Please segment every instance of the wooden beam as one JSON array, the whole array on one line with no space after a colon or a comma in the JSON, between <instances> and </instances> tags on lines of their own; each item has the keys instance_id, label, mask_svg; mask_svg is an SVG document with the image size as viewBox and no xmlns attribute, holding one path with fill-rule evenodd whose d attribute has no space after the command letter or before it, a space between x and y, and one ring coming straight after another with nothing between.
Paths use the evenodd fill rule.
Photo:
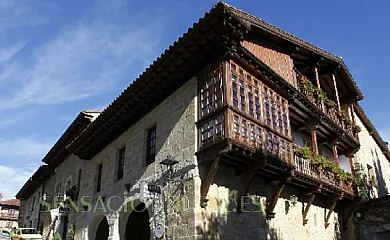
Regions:
<instances>
[{"instance_id":1,"label":"wooden beam","mask_svg":"<svg viewBox=\"0 0 390 240\"><path fill-rule=\"evenodd\" d=\"M319 118L315 118L310 120L302 126L295 130L297 131L299 131L297 132L302 131L306 129L308 130L316 128L319 123L320 123L320 119Z\"/></svg>"},{"instance_id":2,"label":"wooden beam","mask_svg":"<svg viewBox=\"0 0 390 240\"><path fill-rule=\"evenodd\" d=\"M320 186L313 188L305 194L310 196L307 203L305 208L302 214L303 224L304 225L306 225L308 220L306 218L309 211L310 207L313 202L315 198L317 193L321 192L322 187L322 183Z\"/></svg>"},{"instance_id":3,"label":"wooden beam","mask_svg":"<svg viewBox=\"0 0 390 240\"><path fill-rule=\"evenodd\" d=\"M325 221L325 227L326 229L329 225L329 220L332 213L336 205L338 200L342 200L341 199L342 196L338 195L340 196L337 196L334 198L330 207L327 215Z\"/></svg>"},{"instance_id":4,"label":"wooden beam","mask_svg":"<svg viewBox=\"0 0 390 240\"><path fill-rule=\"evenodd\" d=\"M334 88L336 97L336 102L338 107L338 111L341 112L341 107L340 103L338 90L336 82L335 74L332 74Z\"/></svg>"},{"instance_id":5,"label":"wooden beam","mask_svg":"<svg viewBox=\"0 0 390 240\"><path fill-rule=\"evenodd\" d=\"M221 156L219 153L215 159L212 164L208 172L204 182L202 183L201 194L201 205L202 207L206 207L207 205L207 200L206 200L209 189L214 179L219 168L220 160Z\"/></svg>"},{"instance_id":6,"label":"wooden beam","mask_svg":"<svg viewBox=\"0 0 390 240\"><path fill-rule=\"evenodd\" d=\"M238 206L237 213L241 213L242 211L242 197L247 195L252 182L253 182L254 179L258 170L262 168L266 165L266 158L259 160L252 165L250 173L247 178L243 187L241 194L238 195L238 199L237 200Z\"/></svg>"},{"instance_id":7,"label":"wooden beam","mask_svg":"<svg viewBox=\"0 0 390 240\"><path fill-rule=\"evenodd\" d=\"M283 191L286 184L286 181L285 181L281 183L280 182L279 186L273 195L270 202L268 204L266 210L266 219L269 219L267 220L274 218L275 214L274 212L273 212L278 200L279 199L281 194Z\"/></svg>"},{"instance_id":8,"label":"wooden beam","mask_svg":"<svg viewBox=\"0 0 390 240\"><path fill-rule=\"evenodd\" d=\"M307 217L306 219L307 215L308 211L309 211L310 207L314 200L316 196L316 194L314 193L312 194L311 194L305 208L303 213L302 216L303 221L303 225L306 225L308 221Z\"/></svg>"}]
</instances>

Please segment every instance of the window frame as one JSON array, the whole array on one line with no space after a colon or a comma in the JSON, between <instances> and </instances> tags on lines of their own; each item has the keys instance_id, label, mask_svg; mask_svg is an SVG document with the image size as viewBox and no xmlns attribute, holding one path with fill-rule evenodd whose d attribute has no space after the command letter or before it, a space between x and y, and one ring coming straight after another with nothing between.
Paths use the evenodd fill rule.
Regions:
<instances>
[{"instance_id":1,"label":"window frame","mask_svg":"<svg viewBox=\"0 0 390 240\"><path fill-rule=\"evenodd\" d=\"M100 163L97 167L97 172L96 187L96 192L100 192L101 190L101 183L103 168L103 163Z\"/></svg>"},{"instance_id":2,"label":"window frame","mask_svg":"<svg viewBox=\"0 0 390 240\"><path fill-rule=\"evenodd\" d=\"M147 166L155 162L156 150L156 145L157 125L155 124L147 130L147 140L146 159L146 164ZM153 143L150 142L154 141L153 142Z\"/></svg>"},{"instance_id":3,"label":"window frame","mask_svg":"<svg viewBox=\"0 0 390 240\"><path fill-rule=\"evenodd\" d=\"M116 181L123 179L124 175L124 167L126 152L126 145L118 150L117 159L116 177Z\"/></svg>"}]
</instances>

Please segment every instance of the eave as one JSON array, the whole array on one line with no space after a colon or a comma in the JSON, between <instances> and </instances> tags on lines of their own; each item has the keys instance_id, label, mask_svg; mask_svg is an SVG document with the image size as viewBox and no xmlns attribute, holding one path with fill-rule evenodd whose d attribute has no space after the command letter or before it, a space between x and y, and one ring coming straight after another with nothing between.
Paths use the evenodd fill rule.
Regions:
<instances>
[{"instance_id":1,"label":"eave","mask_svg":"<svg viewBox=\"0 0 390 240\"><path fill-rule=\"evenodd\" d=\"M94 115L98 114L102 111L96 110L82 110L79 114L58 140L55 144L42 160L42 162L46 163L53 167L56 167L64 161L71 153L67 148L67 147L94 119Z\"/></svg>"},{"instance_id":2,"label":"eave","mask_svg":"<svg viewBox=\"0 0 390 240\"><path fill-rule=\"evenodd\" d=\"M389 162L390 160L390 154L389 149L387 145L382 138L375 127L369 119L367 115L365 113L363 109L359 103L357 103L354 105L354 109L357 114L370 134L378 145Z\"/></svg>"},{"instance_id":3,"label":"eave","mask_svg":"<svg viewBox=\"0 0 390 240\"><path fill-rule=\"evenodd\" d=\"M223 20L224 16L222 5L217 4L214 8L196 23L181 37L172 45L155 61L112 102L93 123L90 124L69 146L68 150L73 152L82 159L88 160L92 158L134 124L170 95L198 72L211 63L221 58L226 51L224 43L225 40L223 35L225 28Z\"/></svg>"},{"instance_id":4,"label":"eave","mask_svg":"<svg viewBox=\"0 0 390 240\"><path fill-rule=\"evenodd\" d=\"M26 182L16 195L17 200L18 199L25 199L32 195L35 191L37 189L44 184L54 171L54 169L48 165L41 165L36 171Z\"/></svg>"},{"instance_id":5,"label":"eave","mask_svg":"<svg viewBox=\"0 0 390 240\"><path fill-rule=\"evenodd\" d=\"M361 91L357 85L350 72L344 62L341 58L322 49L310 43L287 32L254 16L248 13L229 5L225 3L222 3L227 11L233 14L241 23L249 28L254 27L258 28L283 40L291 43L297 47L305 49L322 57L336 63L335 66L339 65L342 69L350 81L354 90L356 91L357 97L356 101L362 100L364 97Z\"/></svg>"}]
</instances>

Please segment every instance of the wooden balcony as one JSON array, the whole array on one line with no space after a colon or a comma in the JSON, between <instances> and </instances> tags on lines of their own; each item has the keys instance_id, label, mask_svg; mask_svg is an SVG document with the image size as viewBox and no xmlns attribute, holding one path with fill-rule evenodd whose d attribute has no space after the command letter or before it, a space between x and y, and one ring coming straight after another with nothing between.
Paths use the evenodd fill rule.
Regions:
<instances>
[{"instance_id":1,"label":"wooden balcony","mask_svg":"<svg viewBox=\"0 0 390 240\"><path fill-rule=\"evenodd\" d=\"M341 194L351 199L354 198L355 194L352 184L348 184L336 178L333 173L319 170L312 165L309 160L303 159L294 155L293 150L294 143L288 138L279 134L250 116L246 115L239 110L228 106L223 106L209 116L198 123L200 138L200 150L197 154L199 158L212 159L208 156L202 158L202 153L209 151L217 152L229 145L228 151L226 151L222 154L223 160L226 164L240 171L247 171L242 167L253 166L260 160L254 157L256 152L262 152L266 158L264 162L265 166L256 173L261 176L271 180L285 175L286 171L294 170L294 177L292 177L291 183L308 188L321 186L322 191L326 194Z\"/></svg>"},{"instance_id":2,"label":"wooden balcony","mask_svg":"<svg viewBox=\"0 0 390 240\"><path fill-rule=\"evenodd\" d=\"M353 127L352 125L347 125L343 119L342 114L338 109L337 105L333 106L330 105L326 102L320 99L319 95L318 94L314 92L309 90L307 84L306 86L306 81L308 81L306 77L298 73L297 74L297 83L299 92L306 96L309 101L315 106L332 120L337 126L341 128L352 138L356 141L358 141L358 134L354 132Z\"/></svg>"},{"instance_id":3,"label":"wooden balcony","mask_svg":"<svg viewBox=\"0 0 390 240\"><path fill-rule=\"evenodd\" d=\"M311 164L310 160L304 159L294 155L294 162L297 178L308 178L315 181L319 181L325 185L321 188L326 188L330 189L335 188L342 192L348 193L352 196L355 194L353 189L353 185L337 179L333 173L320 170Z\"/></svg>"},{"instance_id":4,"label":"wooden balcony","mask_svg":"<svg viewBox=\"0 0 390 240\"><path fill-rule=\"evenodd\" d=\"M292 132L290 125L290 111L291 105L285 97L275 91L259 78L246 71L232 60L216 66L199 76L198 95L199 104L198 115L200 119L197 123L199 138L199 150L197 154L199 162L217 160L241 173L256 170L252 175L258 175L272 181L288 176L289 182L308 189L323 187L324 194L332 195L344 195L351 199L355 196L352 186L340 182L332 174L317 170L306 160L295 158L293 148ZM310 101L322 111L334 119L335 123L342 127L342 120L335 108L328 108L313 97ZM319 131L323 140L327 135ZM296 172L295 176L291 176L290 172ZM259 158L258 152L264 154ZM305 94L305 88L300 89Z\"/></svg>"},{"instance_id":5,"label":"wooden balcony","mask_svg":"<svg viewBox=\"0 0 390 240\"><path fill-rule=\"evenodd\" d=\"M0 220L16 221L18 220L18 215L14 214L2 213L0 213Z\"/></svg>"}]
</instances>

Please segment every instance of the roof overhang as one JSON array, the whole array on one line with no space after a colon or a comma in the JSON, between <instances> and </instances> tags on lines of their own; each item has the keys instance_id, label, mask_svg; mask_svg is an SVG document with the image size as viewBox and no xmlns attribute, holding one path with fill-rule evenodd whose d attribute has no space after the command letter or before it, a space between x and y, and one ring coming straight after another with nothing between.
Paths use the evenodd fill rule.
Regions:
<instances>
[{"instance_id":1,"label":"roof overhang","mask_svg":"<svg viewBox=\"0 0 390 240\"><path fill-rule=\"evenodd\" d=\"M369 119L367 115L365 113L363 109L359 103L357 103L354 105L354 109L356 113L361 120L368 131L378 145L385 156L388 160L389 162L390 160L390 154L388 146L382 138L375 127Z\"/></svg>"},{"instance_id":2,"label":"roof overhang","mask_svg":"<svg viewBox=\"0 0 390 240\"><path fill-rule=\"evenodd\" d=\"M55 144L41 161L51 166L56 167L66 159L71 153L67 148L68 145L102 112L97 110L82 110L79 114Z\"/></svg>"},{"instance_id":3,"label":"roof overhang","mask_svg":"<svg viewBox=\"0 0 390 240\"><path fill-rule=\"evenodd\" d=\"M344 62L342 58L328 52L310 43L287 32L252 15L248 13L229 5L225 3L222 3L227 11L230 13L244 25L249 29L257 29L261 30L264 34L270 36L275 42L275 40L286 43L289 45L288 51L291 51L290 54L297 50L301 52L305 52L310 55L311 55L319 61L321 59L327 61L330 66L335 70L341 68L342 71L338 70L339 74L347 78L349 83L356 94L356 101L362 100L364 97L362 93Z\"/></svg>"},{"instance_id":4,"label":"roof overhang","mask_svg":"<svg viewBox=\"0 0 390 240\"><path fill-rule=\"evenodd\" d=\"M25 199L32 195L40 186L42 186L51 175L54 171L54 169L48 165L41 165L36 171L26 182L16 195L17 200L18 199Z\"/></svg>"}]
</instances>

